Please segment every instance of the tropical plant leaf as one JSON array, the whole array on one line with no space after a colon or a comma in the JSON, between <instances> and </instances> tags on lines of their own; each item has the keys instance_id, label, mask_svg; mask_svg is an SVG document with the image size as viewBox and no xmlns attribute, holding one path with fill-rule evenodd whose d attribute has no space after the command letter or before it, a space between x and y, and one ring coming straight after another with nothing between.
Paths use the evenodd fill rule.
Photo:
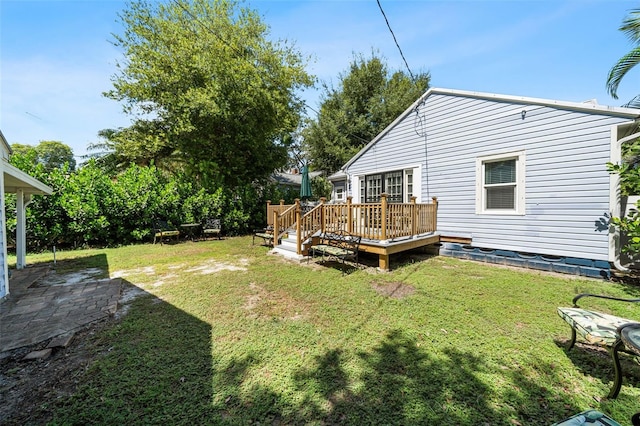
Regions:
<instances>
[{"instance_id":1,"label":"tropical plant leaf","mask_svg":"<svg viewBox=\"0 0 640 426\"><path fill-rule=\"evenodd\" d=\"M607 90L614 99L618 99L617 90L620 82L629 71L640 62L640 46L636 46L633 50L622 57L618 61L611 69L607 78Z\"/></svg>"}]
</instances>

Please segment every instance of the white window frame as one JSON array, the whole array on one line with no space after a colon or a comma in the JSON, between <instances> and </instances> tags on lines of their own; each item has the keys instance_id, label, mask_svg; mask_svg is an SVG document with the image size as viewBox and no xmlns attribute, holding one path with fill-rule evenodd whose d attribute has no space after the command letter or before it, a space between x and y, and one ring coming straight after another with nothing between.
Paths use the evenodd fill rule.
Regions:
<instances>
[{"instance_id":1,"label":"white window frame","mask_svg":"<svg viewBox=\"0 0 640 426\"><path fill-rule=\"evenodd\" d=\"M337 187L336 190L336 200L339 201L344 201L345 199L344 195L345 191L343 187Z\"/></svg>"},{"instance_id":2,"label":"white window frame","mask_svg":"<svg viewBox=\"0 0 640 426\"><path fill-rule=\"evenodd\" d=\"M525 178L526 174L525 172L526 158L525 151L512 152L478 157L476 159L476 214L485 215L525 215ZM515 197L514 202L515 204L514 209L486 209L486 202L485 173L485 164L504 160L515 160L516 168Z\"/></svg>"},{"instance_id":3,"label":"white window frame","mask_svg":"<svg viewBox=\"0 0 640 426\"><path fill-rule=\"evenodd\" d=\"M411 196L415 196L415 182L414 184L415 173L414 169L404 169L404 191L405 203L409 203L411 200ZM411 182L408 181L411 180Z\"/></svg>"},{"instance_id":4,"label":"white window frame","mask_svg":"<svg viewBox=\"0 0 640 426\"><path fill-rule=\"evenodd\" d=\"M355 190L352 194L354 203L365 203L366 196L363 192L366 185L366 176L378 173L384 174L390 172L399 171L403 172L403 203L409 203L411 198L407 197L406 174L413 174L413 194L416 198L417 203L421 203L421 186L422 166L418 164L397 168L387 169L383 169L377 172L373 172L364 174L354 174L347 183Z\"/></svg>"}]
</instances>

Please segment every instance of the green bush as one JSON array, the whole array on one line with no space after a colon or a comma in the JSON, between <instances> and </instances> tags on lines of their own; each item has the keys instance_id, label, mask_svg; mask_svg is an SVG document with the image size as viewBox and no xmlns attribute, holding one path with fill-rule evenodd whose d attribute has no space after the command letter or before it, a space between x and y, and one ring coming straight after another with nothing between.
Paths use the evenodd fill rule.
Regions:
<instances>
[{"instance_id":1,"label":"green bush","mask_svg":"<svg viewBox=\"0 0 640 426\"><path fill-rule=\"evenodd\" d=\"M181 173L170 175L162 172L153 166L145 167L132 165L123 172L115 176L110 176L92 159L74 172L66 166L48 171L26 154L13 154L11 163L51 187L54 193L47 196L35 196L27 211L27 241L29 251L42 251L54 245L65 247L114 246L152 240L152 225L155 218L164 219L176 226L182 223L199 223L210 217L221 219L225 235L242 235L266 223L265 200L286 197L288 204L292 196L271 183L250 185L232 190L221 188L207 189L190 177ZM15 195L7 193L7 235L15 235L16 222L15 211Z\"/></svg>"}]
</instances>

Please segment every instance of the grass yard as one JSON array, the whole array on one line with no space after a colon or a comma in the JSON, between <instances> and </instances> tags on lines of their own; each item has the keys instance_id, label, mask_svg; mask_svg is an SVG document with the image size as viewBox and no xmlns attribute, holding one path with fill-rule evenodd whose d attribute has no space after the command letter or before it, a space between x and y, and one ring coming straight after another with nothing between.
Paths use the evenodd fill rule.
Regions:
<instances>
[{"instance_id":1,"label":"grass yard","mask_svg":"<svg viewBox=\"0 0 640 426\"><path fill-rule=\"evenodd\" d=\"M640 287L504 268L437 256L414 262L409 258L389 274L366 268L345 274L330 265L295 264L267 254L267 247L252 246L250 236L225 240L169 245L143 245L114 249L58 252L59 270L103 266L111 276L123 276L127 294L137 288L144 293L129 304L128 312L93 339L99 356L82 377L76 395L52 403L55 424L225 424L234 425L265 424L546 425L588 408L600 409L625 425L640 406L640 368L628 357L623 358L624 383L618 400L604 400L613 381L612 363L607 353L581 344L568 353L563 349L571 330L556 314L556 306L569 306L572 298L578 292L604 293L624 297L640 297ZM638 307L595 300L591 305L621 316L640 318ZM28 257L29 263L51 262L51 253Z\"/></svg>"}]
</instances>

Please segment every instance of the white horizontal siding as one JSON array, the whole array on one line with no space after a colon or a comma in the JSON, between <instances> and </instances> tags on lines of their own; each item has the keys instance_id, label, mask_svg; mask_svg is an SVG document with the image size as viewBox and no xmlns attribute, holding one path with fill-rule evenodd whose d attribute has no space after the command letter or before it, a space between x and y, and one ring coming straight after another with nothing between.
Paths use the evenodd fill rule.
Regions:
<instances>
[{"instance_id":1,"label":"white horizontal siding","mask_svg":"<svg viewBox=\"0 0 640 426\"><path fill-rule=\"evenodd\" d=\"M475 246L604 260L608 259L608 232L602 225L609 208L609 174L605 168L610 155L610 132L612 126L629 120L596 112L580 112L548 106L520 104L445 94L432 94L419 109L423 127L416 119L417 113L411 112L350 165L348 172L353 176L403 168L422 163L421 200L427 200L434 196L438 197L438 230L445 235L471 235ZM476 170L476 157L524 150L526 154L526 194L525 215L519 216L479 215L475 214Z\"/></svg>"}]
</instances>

